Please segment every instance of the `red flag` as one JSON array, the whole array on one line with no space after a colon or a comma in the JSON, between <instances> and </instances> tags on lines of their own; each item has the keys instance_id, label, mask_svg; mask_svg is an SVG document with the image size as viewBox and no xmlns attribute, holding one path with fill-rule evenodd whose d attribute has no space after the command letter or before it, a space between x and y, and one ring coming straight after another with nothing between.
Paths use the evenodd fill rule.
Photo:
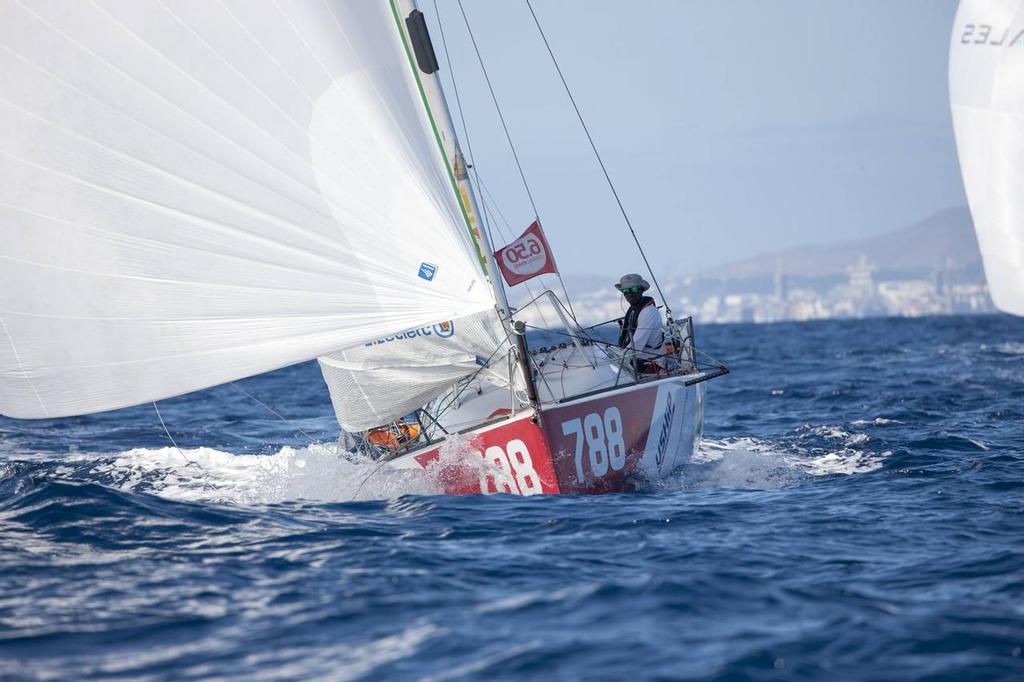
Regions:
<instances>
[{"instance_id":1,"label":"red flag","mask_svg":"<svg viewBox=\"0 0 1024 682\"><path fill-rule=\"evenodd\" d=\"M534 221L518 239L495 252L494 256L508 285L513 286L543 274L557 272L552 253L541 228L539 221Z\"/></svg>"}]
</instances>

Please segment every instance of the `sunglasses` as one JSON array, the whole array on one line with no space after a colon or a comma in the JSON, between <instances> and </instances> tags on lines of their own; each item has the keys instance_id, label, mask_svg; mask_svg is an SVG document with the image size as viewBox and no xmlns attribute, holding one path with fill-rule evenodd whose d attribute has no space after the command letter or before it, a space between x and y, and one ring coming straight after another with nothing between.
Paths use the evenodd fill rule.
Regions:
<instances>
[{"instance_id":1,"label":"sunglasses","mask_svg":"<svg viewBox=\"0 0 1024 682\"><path fill-rule=\"evenodd\" d=\"M643 288L638 286L633 286L635 287L624 288L620 289L623 294L638 294L643 292Z\"/></svg>"}]
</instances>

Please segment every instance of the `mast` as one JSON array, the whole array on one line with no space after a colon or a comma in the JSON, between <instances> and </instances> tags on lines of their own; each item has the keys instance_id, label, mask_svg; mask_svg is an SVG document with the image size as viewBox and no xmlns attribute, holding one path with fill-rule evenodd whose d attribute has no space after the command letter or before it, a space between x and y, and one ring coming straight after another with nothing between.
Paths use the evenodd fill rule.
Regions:
<instances>
[{"instance_id":1,"label":"mast","mask_svg":"<svg viewBox=\"0 0 1024 682\"><path fill-rule=\"evenodd\" d=\"M439 68L422 13L418 10L415 0L390 0L408 49L412 52L410 56L411 65L421 88L428 114L434 126L470 233L477 249L483 271L493 292L502 323L508 330L511 317L511 310L500 274L493 257L494 249L487 233L481 226L481 213L475 189L469 177L468 166L463 155L457 138L453 119L437 73Z\"/></svg>"}]
</instances>

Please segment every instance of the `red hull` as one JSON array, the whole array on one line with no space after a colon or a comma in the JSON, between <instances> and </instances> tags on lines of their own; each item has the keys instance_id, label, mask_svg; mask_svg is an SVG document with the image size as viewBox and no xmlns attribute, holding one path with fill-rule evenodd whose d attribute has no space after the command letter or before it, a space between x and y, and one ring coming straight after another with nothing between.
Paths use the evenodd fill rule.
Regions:
<instances>
[{"instance_id":1,"label":"red hull","mask_svg":"<svg viewBox=\"0 0 1024 682\"><path fill-rule=\"evenodd\" d=\"M688 460L699 441L702 422L701 384L686 387L684 378L671 378L607 392L562 404L518 413L515 417L456 436L430 448L402 456L392 463L397 467L430 469L447 494L488 494L498 492L520 495L565 493L592 494L634 490L638 484L668 477Z\"/></svg>"}]
</instances>

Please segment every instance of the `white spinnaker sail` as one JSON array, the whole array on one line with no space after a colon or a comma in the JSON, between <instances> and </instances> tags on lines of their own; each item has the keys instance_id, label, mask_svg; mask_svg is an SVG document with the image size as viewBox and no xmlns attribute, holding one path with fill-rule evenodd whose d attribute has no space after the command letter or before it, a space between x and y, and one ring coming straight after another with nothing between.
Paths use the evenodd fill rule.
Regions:
<instances>
[{"instance_id":1,"label":"white spinnaker sail","mask_svg":"<svg viewBox=\"0 0 1024 682\"><path fill-rule=\"evenodd\" d=\"M961 0L951 41L949 72L951 105L961 168L993 302L1003 311L1024 316L1024 0Z\"/></svg>"},{"instance_id":2,"label":"white spinnaker sail","mask_svg":"<svg viewBox=\"0 0 1024 682\"><path fill-rule=\"evenodd\" d=\"M0 413L18 418L54 417L116 408L184 393L277 368L399 331L475 314L494 306L389 4L364 0L225 0L221 2L130 0L73 1L0 2Z\"/></svg>"}]
</instances>

